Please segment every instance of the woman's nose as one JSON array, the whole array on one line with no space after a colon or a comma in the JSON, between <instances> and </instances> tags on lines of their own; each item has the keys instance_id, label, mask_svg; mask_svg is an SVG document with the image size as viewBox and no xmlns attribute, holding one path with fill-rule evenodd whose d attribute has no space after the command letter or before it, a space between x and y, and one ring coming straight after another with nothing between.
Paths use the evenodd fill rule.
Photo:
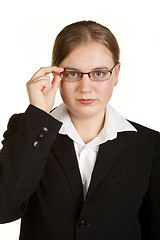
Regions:
<instances>
[{"instance_id":1,"label":"woman's nose","mask_svg":"<svg viewBox=\"0 0 160 240\"><path fill-rule=\"evenodd\" d=\"M89 75L85 74L83 74L83 75L80 81L79 80L79 85L80 91L84 93L91 92L92 90L92 82L90 78L89 79Z\"/></svg>"}]
</instances>

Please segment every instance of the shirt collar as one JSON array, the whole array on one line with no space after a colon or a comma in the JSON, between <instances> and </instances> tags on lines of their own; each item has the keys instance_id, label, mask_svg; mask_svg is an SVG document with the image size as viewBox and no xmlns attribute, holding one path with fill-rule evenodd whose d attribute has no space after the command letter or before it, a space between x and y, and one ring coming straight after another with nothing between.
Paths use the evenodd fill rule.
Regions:
<instances>
[{"instance_id":1,"label":"shirt collar","mask_svg":"<svg viewBox=\"0 0 160 240\"><path fill-rule=\"evenodd\" d=\"M101 144L109 140L113 140L113 139L117 138L118 131L119 132L130 131L137 131L135 127L134 127L111 106L108 104L106 108L106 117L103 129L101 131L96 138L95 138L90 142L86 144L84 143L78 134L71 120L67 109L64 103L61 104L49 114L59 121L63 123L63 124L59 131L60 134L68 135L72 140L76 142L82 146L96 146Z\"/></svg>"},{"instance_id":2,"label":"shirt collar","mask_svg":"<svg viewBox=\"0 0 160 240\"><path fill-rule=\"evenodd\" d=\"M105 120L104 128L103 128L105 132L109 139L110 140L111 140L117 137L118 132L131 131L135 131L137 132L136 128L131 124L122 116L111 106L108 104L106 108L106 116L107 116Z\"/></svg>"},{"instance_id":3,"label":"shirt collar","mask_svg":"<svg viewBox=\"0 0 160 240\"><path fill-rule=\"evenodd\" d=\"M63 123L63 124L60 129L59 132L61 134L67 135L74 141L78 143L83 146L84 144L84 143L77 132L70 118L67 108L63 102L61 105L60 105L54 110L50 113L54 118Z\"/></svg>"}]
</instances>

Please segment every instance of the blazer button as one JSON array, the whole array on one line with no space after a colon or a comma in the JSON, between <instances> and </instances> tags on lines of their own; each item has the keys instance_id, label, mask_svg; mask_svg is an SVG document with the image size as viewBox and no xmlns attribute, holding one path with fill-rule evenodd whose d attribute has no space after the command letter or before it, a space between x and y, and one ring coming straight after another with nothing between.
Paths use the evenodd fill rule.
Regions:
<instances>
[{"instance_id":1,"label":"blazer button","mask_svg":"<svg viewBox=\"0 0 160 240\"><path fill-rule=\"evenodd\" d=\"M39 148L39 142L37 141L36 140L33 144L34 149L35 148Z\"/></svg>"},{"instance_id":2,"label":"blazer button","mask_svg":"<svg viewBox=\"0 0 160 240\"><path fill-rule=\"evenodd\" d=\"M40 133L42 134L38 134L40 135L37 137L37 140L42 140L44 138L44 134Z\"/></svg>"},{"instance_id":3,"label":"blazer button","mask_svg":"<svg viewBox=\"0 0 160 240\"><path fill-rule=\"evenodd\" d=\"M45 134L49 131L47 127L43 127L41 132L44 134Z\"/></svg>"},{"instance_id":4,"label":"blazer button","mask_svg":"<svg viewBox=\"0 0 160 240\"><path fill-rule=\"evenodd\" d=\"M86 228L88 224L87 223L85 220L81 220L78 225L80 229L81 228Z\"/></svg>"}]
</instances>

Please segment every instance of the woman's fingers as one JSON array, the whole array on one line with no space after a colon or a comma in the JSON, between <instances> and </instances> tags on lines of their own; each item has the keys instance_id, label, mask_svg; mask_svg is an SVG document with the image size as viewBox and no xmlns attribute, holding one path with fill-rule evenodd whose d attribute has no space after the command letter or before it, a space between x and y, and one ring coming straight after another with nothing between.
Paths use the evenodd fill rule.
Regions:
<instances>
[{"instance_id":1,"label":"woman's fingers","mask_svg":"<svg viewBox=\"0 0 160 240\"><path fill-rule=\"evenodd\" d=\"M51 67L43 67L38 70L33 76L31 79L33 80L38 78L41 77L46 76L44 75L49 74L53 72L54 73L59 74L59 73L64 71L64 69L59 67L53 66L49 66Z\"/></svg>"},{"instance_id":2,"label":"woman's fingers","mask_svg":"<svg viewBox=\"0 0 160 240\"><path fill-rule=\"evenodd\" d=\"M27 89L30 102L30 104L31 104L47 112L49 112L53 106L55 98L56 93L61 80L60 72L61 72L65 69L53 66L52 66L50 67L42 68L36 72L33 76L27 83ZM51 81L49 74L52 74L53 78Z\"/></svg>"},{"instance_id":3,"label":"woman's fingers","mask_svg":"<svg viewBox=\"0 0 160 240\"><path fill-rule=\"evenodd\" d=\"M52 91L55 91L53 90L57 91L58 88L61 81L61 76L56 74L53 74L53 78L51 82Z\"/></svg>"}]
</instances>

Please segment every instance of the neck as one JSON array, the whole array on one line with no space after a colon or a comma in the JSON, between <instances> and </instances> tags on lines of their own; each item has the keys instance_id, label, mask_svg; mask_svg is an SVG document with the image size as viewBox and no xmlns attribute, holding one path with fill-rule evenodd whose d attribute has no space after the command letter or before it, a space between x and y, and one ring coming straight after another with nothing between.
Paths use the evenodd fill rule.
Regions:
<instances>
[{"instance_id":1,"label":"neck","mask_svg":"<svg viewBox=\"0 0 160 240\"><path fill-rule=\"evenodd\" d=\"M83 141L86 144L92 140L99 134L102 129L104 125L105 117L105 111L102 111L102 112L95 116L93 116L90 118L79 118L75 116L70 113L71 120L74 125L76 129L76 130Z\"/></svg>"}]
</instances>

